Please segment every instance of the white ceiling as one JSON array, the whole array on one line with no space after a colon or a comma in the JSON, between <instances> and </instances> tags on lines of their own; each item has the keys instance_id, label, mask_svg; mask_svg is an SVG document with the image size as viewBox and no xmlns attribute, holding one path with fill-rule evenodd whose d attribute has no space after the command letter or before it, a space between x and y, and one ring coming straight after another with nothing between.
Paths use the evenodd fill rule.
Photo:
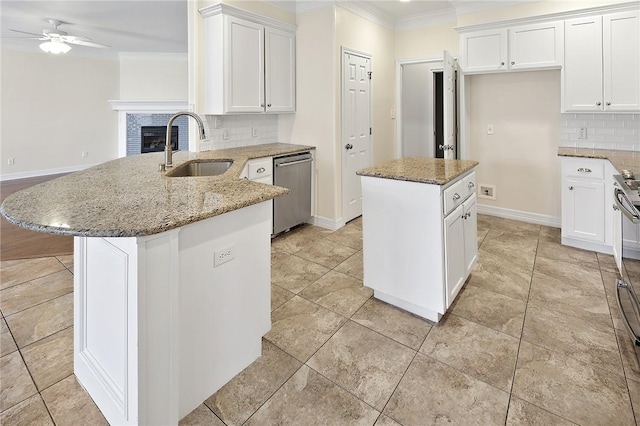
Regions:
<instances>
[{"instance_id":1,"label":"white ceiling","mask_svg":"<svg viewBox=\"0 0 640 426\"><path fill-rule=\"evenodd\" d=\"M59 27L70 35L87 37L94 42L111 46L111 49L98 49L73 45L70 54L103 57L116 57L119 52L146 52L187 53L187 0L143 0L134 1L74 0L68 1L48 0L42 1L20 0L0 0L1 44L5 47L38 52L39 40L9 39L4 37L29 37L29 35L16 33L8 30L13 29L40 34L44 28L51 28L45 18L51 18L67 22Z\"/></svg>"},{"instance_id":2,"label":"white ceiling","mask_svg":"<svg viewBox=\"0 0 640 426\"><path fill-rule=\"evenodd\" d=\"M97 43L109 45L111 49L97 49L74 45L69 55L117 58L120 52L187 53L187 0L46 0L42 1L24 0L0 0L0 34L2 47L38 52L39 40L13 39L7 37L30 37L25 34L18 34L8 30L13 29L39 34L46 28L51 28L45 19L50 18L67 22L59 28L72 35L87 37ZM334 3L367 17L373 21L392 28L424 26L426 22L453 18L457 14L525 2L533 0L416 0L405 2L388 0L266 0L271 4L295 13Z\"/></svg>"}]
</instances>

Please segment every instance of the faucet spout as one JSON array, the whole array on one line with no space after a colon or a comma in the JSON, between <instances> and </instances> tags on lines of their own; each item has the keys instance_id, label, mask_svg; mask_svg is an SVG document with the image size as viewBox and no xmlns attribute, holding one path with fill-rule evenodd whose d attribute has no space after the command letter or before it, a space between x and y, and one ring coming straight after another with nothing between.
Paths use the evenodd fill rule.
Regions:
<instances>
[{"instance_id":1,"label":"faucet spout","mask_svg":"<svg viewBox=\"0 0 640 426\"><path fill-rule=\"evenodd\" d=\"M179 117L184 115L189 116L195 119L198 125L199 129L200 139L202 140L206 139L206 135L204 125L202 120L199 115L192 112L188 112L179 112L172 116L169 120L167 127L166 139L165 152L165 167L168 168L173 167L172 160L172 156L171 131L172 125L175 119Z\"/></svg>"}]
</instances>

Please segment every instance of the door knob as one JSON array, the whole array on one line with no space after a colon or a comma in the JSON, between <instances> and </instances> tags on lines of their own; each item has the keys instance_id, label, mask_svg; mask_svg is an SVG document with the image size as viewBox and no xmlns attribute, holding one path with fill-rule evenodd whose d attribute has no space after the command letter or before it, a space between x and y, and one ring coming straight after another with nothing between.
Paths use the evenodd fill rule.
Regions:
<instances>
[{"instance_id":1,"label":"door knob","mask_svg":"<svg viewBox=\"0 0 640 426\"><path fill-rule=\"evenodd\" d=\"M346 150L349 150L353 148L353 145L352 144L348 144L345 146Z\"/></svg>"},{"instance_id":2,"label":"door knob","mask_svg":"<svg viewBox=\"0 0 640 426\"><path fill-rule=\"evenodd\" d=\"M511 65L515 65L515 61L513 61L512 60Z\"/></svg>"}]
</instances>

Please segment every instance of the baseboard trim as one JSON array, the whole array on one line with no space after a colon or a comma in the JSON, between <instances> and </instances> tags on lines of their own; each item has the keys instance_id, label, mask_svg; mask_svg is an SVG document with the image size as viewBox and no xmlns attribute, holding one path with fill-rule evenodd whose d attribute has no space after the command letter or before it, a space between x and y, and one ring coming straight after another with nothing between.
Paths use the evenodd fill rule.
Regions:
<instances>
[{"instance_id":1,"label":"baseboard trim","mask_svg":"<svg viewBox=\"0 0 640 426\"><path fill-rule=\"evenodd\" d=\"M508 219L517 220L534 224L547 226L557 228L561 228L561 218L553 216L534 213L481 204L477 204L477 213L484 214Z\"/></svg>"},{"instance_id":2,"label":"baseboard trim","mask_svg":"<svg viewBox=\"0 0 640 426\"><path fill-rule=\"evenodd\" d=\"M335 220L320 216L313 216L308 223L317 226L334 231L339 229L345 226L345 222L342 218Z\"/></svg>"},{"instance_id":3,"label":"baseboard trim","mask_svg":"<svg viewBox=\"0 0 640 426\"><path fill-rule=\"evenodd\" d=\"M0 181L5 181L35 177L51 175L74 172L86 169L95 165L96 164L90 164L88 165L73 166L60 168L40 170L25 172L12 173L8 174L4 174L0 175Z\"/></svg>"}]
</instances>

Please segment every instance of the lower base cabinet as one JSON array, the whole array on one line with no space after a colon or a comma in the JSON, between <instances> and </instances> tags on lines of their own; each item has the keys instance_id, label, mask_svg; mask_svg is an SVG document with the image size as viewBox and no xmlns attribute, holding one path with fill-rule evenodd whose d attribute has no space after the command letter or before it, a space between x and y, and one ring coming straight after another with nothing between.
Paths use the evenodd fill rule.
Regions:
<instances>
[{"instance_id":1,"label":"lower base cabinet","mask_svg":"<svg viewBox=\"0 0 640 426\"><path fill-rule=\"evenodd\" d=\"M477 260L477 220L475 186L475 174L471 171L444 186L364 176L361 177L363 198L363 243L364 285L373 289L375 297L427 319L438 322L450 306L469 275Z\"/></svg>"}]
</instances>

